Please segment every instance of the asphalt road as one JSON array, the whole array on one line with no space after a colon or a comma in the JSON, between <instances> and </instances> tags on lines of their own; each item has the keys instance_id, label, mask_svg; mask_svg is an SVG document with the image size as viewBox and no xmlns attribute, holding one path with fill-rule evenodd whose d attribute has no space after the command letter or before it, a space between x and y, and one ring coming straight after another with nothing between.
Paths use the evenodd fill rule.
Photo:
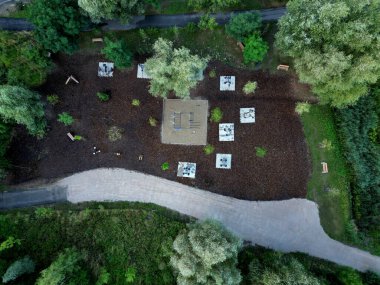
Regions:
<instances>
[{"instance_id":1,"label":"asphalt road","mask_svg":"<svg viewBox=\"0 0 380 285\"><path fill-rule=\"evenodd\" d=\"M88 201L134 201L157 204L201 220L211 218L219 221L241 238L266 247L286 252L302 252L363 271L371 270L380 273L380 257L374 256L367 252L346 245L334 240L327 236L320 224L318 205L311 201L304 199L295 199L280 201L257 202L240 200L197 189L172 181L157 177L123 169L113 169L101 168L75 174L49 185L42 185L40 189L3 193L0 197L0 208L11 208L65 201L76 203Z\"/></svg>"},{"instance_id":2,"label":"asphalt road","mask_svg":"<svg viewBox=\"0 0 380 285\"><path fill-rule=\"evenodd\" d=\"M161 28L175 26L181 27L191 22L198 22L202 14L178 14L176 15L159 15L137 16L128 24L121 24L120 22L112 20L105 23L102 29L109 30L129 30L138 28L155 27ZM25 19L7 18L0 18L0 29L5 30L18 31L27 30L25 31L33 30L34 26ZM271 9L256 10L262 15L263 21L273 21L277 20L286 13L286 8L275 8ZM237 11L231 13L221 14L223 13L213 14L219 24L225 24L230 18L232 13L236 14L245 12L247 11Z\"/></svg>"}]
</instances>

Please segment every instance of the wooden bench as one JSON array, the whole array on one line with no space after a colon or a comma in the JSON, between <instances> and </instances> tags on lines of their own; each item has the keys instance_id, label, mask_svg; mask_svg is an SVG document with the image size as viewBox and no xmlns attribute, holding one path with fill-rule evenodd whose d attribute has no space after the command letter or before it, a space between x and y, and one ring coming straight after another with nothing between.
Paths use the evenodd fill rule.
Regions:
<instances>
[{"instance_id":1,"label":"wooden bench","mask_svg":"<svg viewBox=\"0 0 380 285\"><path fill-rule=\"evenodd\" d=\"M244 51L245 46L244 45L242 42L237 42L238 47L242 50L240 51Z\"/></svg>"},{"instance_id":2,"label":"wooden bench","mask_svg":"<svg viewBox=\"0 0 380 285\"><path fill-rule=\"evenodd\" d=\"M281 64L277 66L277 70L281 70L288 71L289 67L288 65L281 65Z\"/></svg>"},{"instance_id":3,"label":"wooden bench","mask_svg":"<svg viewBox=\"0 0 380 285\"><path fill-rule=\"evenodd\" d=\"M92 38L92 42L94 43L99 42L103 42L103 38Z\"/></svg>"},{"instance_id":4,"label":"wooden bench","mask_svg":"<svg viewBox=\"0 0 380 285\"><path fill-rule=\"evenodd\" d=\"M67 136L73 141L75 141L75 139L73 135L69 132L68 134L67 132Z\"/></svg>"},{"instance_id":5,"label":"wooden bench","mask_svg":"<svg viewBox=\"0 0 380 285\"><path fill-rule=\"evenodd\" d=\"M326 162L322 162L321 165L322 163L322 172L323 174L328 173L328 166Z\"/></svg>"}]
</instances>

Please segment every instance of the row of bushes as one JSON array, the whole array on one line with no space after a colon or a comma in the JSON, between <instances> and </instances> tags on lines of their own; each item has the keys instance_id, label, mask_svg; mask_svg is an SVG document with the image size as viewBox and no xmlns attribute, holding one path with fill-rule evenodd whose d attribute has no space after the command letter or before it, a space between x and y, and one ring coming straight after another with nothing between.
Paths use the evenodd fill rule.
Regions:
<instances>
[{"instance_id":1,"label":"row of bushes","mask_svg":"<svg viewBox=\"0 0 380 285\"><path fill-rule=\"evenodd\" d=\"M284 254L259 247L242 247L242 241L224 228L218 223L210 220L186 225L191 219L154 205L127 203L89 204L71 206L64 210L54 210L50 208L39 208L22 212L4 213L0 215L0 274L4 284L14 280L21 284L53 285L64 284L129 284L257 284L264 285L277 284L372 285L379 284L379 277L370 273L365 274L302 254Z\"/></svg>"},{"instance_id":2,"label":"row of bushes","mask_svg":"<svg viewBox=\"0 0 380 285\"><path fill-rule=\"evenodd\" d=\"M336 111L336 119L338 127L338 131L344 147L344 152L348 162L352 170L352 180L353 212L357 226L369 236L376 245L376 252L380 255L380 242L379 238L380 232L380 158L379 131L380 116L379 115L380 106L379 102L380 88L374 88L369 96L361 98L355 106L342 109Z\"/></svg>"}]
</instances>

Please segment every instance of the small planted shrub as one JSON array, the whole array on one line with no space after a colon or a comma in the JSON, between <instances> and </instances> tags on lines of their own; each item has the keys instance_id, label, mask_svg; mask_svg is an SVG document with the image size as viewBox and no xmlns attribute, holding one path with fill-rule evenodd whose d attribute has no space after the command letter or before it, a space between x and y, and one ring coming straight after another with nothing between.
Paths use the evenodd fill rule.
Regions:
<instances>
[{"instance_id":1,"label":"small planted shrub","mask_svg":"<svg viewBox=\"0 0 380 285\"><path fill-rule=\"evenodd\" d=\"M74 140L78 141L83 140L83 137L79 135L75 135L74 138Z\"/></svg>"},{"instance_id":2,"label":"small planted shrub","mask_svg":"<svg viewBox=\"0 0 380 285\"><path fill-rule=\"evenodd\" d=\"M215 149L214 146L213 146L209 144L205 146L204 149L203 148L205 154L208 155L212 154L213 153Z\"/></svg>"},{"instance_id":3,"label":"small planted shrub","mask_svg":"<svg viewBox=\"0 0 380 285\"><path fill-rule=\"evenodd\" d=\"M295 112L300 115L302 115L304 113L308 113L310 110L311 105L307 102L303 103L302 102L298 102L297 104L296 102Z\"/></svg>"},{"instance_id":4,"label":"small planted shrub","mask_svg":"<svg viewBox=\"0 0 380 285\"><path fill-rule=\"evenodd\" d=\"M108 137L111 142L114 142L121 139L122 137L123 129L116 126L112 126L108 131Z\"/></svg>"},{"instance_id":5,"label":"small planted shrub","mask_svg":"<svg viewBox=\"0 0 380 285\"><path fill-rule=\"evenodd\" d=\"M323 139L321 143L319 144L320 148L325 149L329 151L329 150L333 149L333 147L332 142L326 139Z\"/></svg>"},{"instance_id":6,"label":"small planted shrub","mask_svg":"<svg viewBox=\"0 0 380 285\"><path fill-rule=\"evenodd\" d=\"M161 169L164 171L170 170L169 169L170 167L169 162L165 162L161 165Z\"/></svg>"},{"instance_id":7,"label":"small planted shrub","mask_svg":"<svg viewBox=\"0 0 380 285\"><path fill-rule=\"evenodd\" d=\"M194 22L190 22L185 26L185 30L189 32L190 33L195 33L197 30L197 26Z\"/></svg>"},{"instance_id":8,"label":"small planted shrub","mask_svg":"<svg viewBox=\"0 0 380 285\"><path fill-rule=\"evenodd\" d=\"M267 150L265 148L261 147L255 147L256 152L256 156L259 157L265 157L265 156L267 152Z\"/></svg>"},{"instance_id":9,"label":"small planted shrub","mask_svg":"<svg viewBox=\"0 0 380 285\"><path fill-rule=\"evenodd\" d=\"M101 92L97 92L96 95L100 101L105 102L109 100L110 98L110 96L106 93Z\"/></svg>"},{"instance_id":10,"label":"small planted shrub","mask_svg":"<svg viewBox=\"0 0 380 285\"><path fill-rule=\"evenodd\" d=\"M35 209L34 213L37 218L48 218L52 217L54 213L53 209L44 207L39 207Z\"/></svg>"},{"instance_id":11,"label":"small planted shrub","mask_svg":"<svg viewBox=\"0 0 380 285\"><path fill-rule=\"evenodd\" d=\"M129 67L132 65L132 60L133 58L132 53L128 48L125 40L124 39L113 41L110 39L106 37L104 40L105 46L102 50L102 53L108 60L113 61L116 67L121 69Z\"/></svg>"},{"instance_id":12,"label":"small planted shrub","mask_svg":"<svg viewBox=\"0 0 380 285\"><path fill-rule=\"evenodd\" d=\"M141 103L139 99L133 99L132 102L132 106L137 107L138 107L142 104Z\"/></svg>"},{"instance_id":13,"label":"small planted shrub","mask_svg":"<svg viewBox=\"0 0 380 285\"><path fill-rule=\"evenodd\" d=\"M247 95L253 95L257 87L257 82L255 81L248 81L244 86L243 88L243 92Z\"/></svg>"},{"instance_id":14,"label":"small planted shrub","mask_svg":"<svg viewBox=\"0 0 380 285\"><path fill-rule=\"evenodd\" d=\"M214 30L218 25L218 24L213 16L212 18L209 14L206 14L202 15L198 24L199 29L204 30Z\"/></svg>"},{"instance_id":15,"label":"small planted shrub","mask_svg":"<svg viewBox=\"0 0 380 285\"><path fill-rule=\"evenodd\" d=\"M54 106L55 105L58 103L59 103L59 99L58 95L52 94L53 95L48 95L47 97L47 101L52 105Z\"/></svg>"},{"instance_id":16,"label":"small planted shrub","mask_svg":"<svg viewBox=\"0 0 380 285\"><path fill-rule=\"evenodd\" d=\"M148 120L150 126L154 127L157 126L158 121L154 117L150 116Z\"/></svg>"},{"instance_id":17,"label":"small planted shrub","mask_svg":"<svg viewBox=\"0 0 380 285\"><path fill-rule=\"evenodd\" d=\"M209 72L209 77L211 78L215 78L216 76L216 71L217 70L213 69Z\"/></svg>"},{"instance_id":18,"label":"small planted shrub","mask_svg":"<svg viewBox=\"0 0 380 285\"><path fill-rule=\"evenodd\" d=\"M223 116L223 114L222 110L218 107L217 107L211 110L211 116L210 121L213 122L218 123L222 120Z\"/></svg>"},{"instance_id":19,"label":"small planted shrub","mask_svg":"<svg viewBox=\"0 0 380 285\"><path fill-rule=\"evenodd\" d=\"M72 124L73 124L74 120L74 118L66 112L64 112L58 115L58 119L57 120L62 123L66 126L68 126Z\"/></svg>"}]
</instances>

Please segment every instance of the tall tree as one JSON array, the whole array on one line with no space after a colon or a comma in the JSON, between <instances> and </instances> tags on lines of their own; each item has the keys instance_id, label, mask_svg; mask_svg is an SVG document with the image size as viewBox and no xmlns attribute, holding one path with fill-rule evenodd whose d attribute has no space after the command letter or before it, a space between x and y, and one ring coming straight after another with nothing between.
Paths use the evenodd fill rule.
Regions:
<instances>
[{"instance_id":1,"label":"tall tree","mask_svg":"<svg viewBox=\"0 0 380 285\"><path fill-rule=\"evenodd\" d=\"M121 0L78 0L78 4L86 13L90 17L93 22L97 23L103 20L119 19L123 22L128 22L132 16L144 14L146 5L158 6L158 0L135 0L131 1Z\"/></svg>"},{"instance_id":2,"label":"tall tree","mask_svg":"<svg viewBox=\"0 0 380 285\"><path fill-rule=\"evenodd\" d=\"M262 20L260 14L256 12L247 12L243 13L240 13L232 16L225 28L227 33L228 34L243 43L244 39L254 34L259 32L262 25Z\"/></svg>"},{"instance_id":3,"label":"tall tree","mask_svg":"<svg viewBox=\"0 0 380 285\"><path fill-rule=\"evenodd\" d=\"M46 121L45 117L44 106L40 99L40 95L38 93L30 91L22 87L6 85L0 85L0 114L6 122L14 122L20 124L25 125L30 134L41 138L45 133Z\"/></svg>"},{"instance_id":4,"label":"tall tree","mask_svg":"<svg viewBox=\"0 0 380 285\"><path fill-rule=\"evenodd\" d=\"M154 96L166 98L169 92L173 90L177 96L184 99L189 98L190 94L190 89L196 86L197 82L201 79L201 75L204 69L206 68L208 60L207 58L201 58L197 55L191 55L189 50L183 47L178 49L173 49L173 43L169 41L159 38L154 45L154 56L146 61L145 66L146 71L151 78L149 92Z\"/></svg>"},{"instance_id":5,"label":"tall tree","mask_svg":"<svg viewBox=\"0 0 380 285\"><path fill-rule=\"evenodd\" d=\"M88 276L87 272L83 268L81 262L83 261L83 257L78 251L74 249L70 249L66 248L50 266L42 271L39 278L37 280L36 285L62 285L60 284L84 285L89 284Z\"/></svg>"},{"instance_id":6,"label":"tall tree","mask_svg":"<svg viewBox=\"0 0 380 285\"><path fill-rule=\"evenodd\" d=\"M77 47L77 37L79 34L81 28L85 23L85 19L80 12L78 5L77 0L33 0L29 6L29 15L30 19L35 26L35 36L37 40L44 48L53 52L63 51L61 52L72 53Z\"/></svg>"},{"instance_id":7,"label":"tall tree","mask_svg":"<svg viewBox=\"0 0 380 285\"><path fill-rule=\"evenodd\" d=\"M368 93L369 85L375 83L380 77L380 22L379 17L380 1L334 0L291 0L287 6L287 14L279 20L279 31L276 36L276 45L283 53L294 58L295 67L301 81L312 85L313 92L319 96L322 103L328 103L339 108L353 104L362 96Z\"/></svg>"},{"instance_id":8,"label":"tall tree","mask_svg":"<svg viewBox=\"0 0 380 285\"><path fill-rule=\"evenodd\" d=\"M27 32L13 33L5 31L0 31L0 65L4 67L3 83L7 83L13 85L38 86L45 81L47 73L50 63L43 48L33 38L33 34Z\"/></svg>"},{"instance_id":9,"label":"tall tree","mask_svg":"<svg viewBox=\"0 0 380 285\"><path fill-rule=\"evenodd\" d=\"M178 235L173 244L175 252L171 259L171 263L178 275L177 280L177 284L224 284L231 285L240 283L241 277L239 270L236 268L238 252L241 246L241 241L232 234L222 227L222 225L214 221L206 221L190 225L188 229Z\"/></svg>"}]
</instances>

